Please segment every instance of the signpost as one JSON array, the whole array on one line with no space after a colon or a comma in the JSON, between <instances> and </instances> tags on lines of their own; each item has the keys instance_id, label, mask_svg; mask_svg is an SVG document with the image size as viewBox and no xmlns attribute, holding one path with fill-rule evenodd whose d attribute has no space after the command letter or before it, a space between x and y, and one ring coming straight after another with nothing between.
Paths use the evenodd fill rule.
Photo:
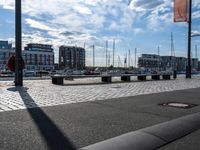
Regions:
<instances>
[{"instance_id":1,"label":"signpost","mask_svg":"<svg viewBox=\"0 0 200 150\"><path fill-rule=\"evenodd\" d=\"M22 57L21 53L22 55L22 40L21 27L22 29L21 20L21 0L15 0L15 57L16 55L15 60L15 86L23 86L23 70Z\"/></svg>"},{"instance_id":2,"label":"signpost","mask_svg":"<svg viewBox=\"0 0 200 150\"><path fill-rule=\"evenodd\" d=\"M186 69L186 78L191 78L191 35L192 19L192 0L174 0L174 22L188 22L188 59Z\"/></svg>"},{"instance_id":3,"label":"signpost","mask_svg":"<svg viewBox=\"0 0 200 150\"><path fill-rule=\"evenodd\" d=\"M188 29L188 63L186 69L186 78L191 78L191 33L192 19L192 14L191 16L192 12L192 0L189 0L189 11L188 26L189 26Z\"/></svg>"}]
</instances>

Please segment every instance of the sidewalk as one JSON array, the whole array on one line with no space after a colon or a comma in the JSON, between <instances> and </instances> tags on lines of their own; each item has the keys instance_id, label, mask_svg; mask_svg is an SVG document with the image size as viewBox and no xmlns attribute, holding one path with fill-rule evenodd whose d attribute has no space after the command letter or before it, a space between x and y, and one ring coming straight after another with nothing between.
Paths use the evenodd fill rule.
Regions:
<instances>
[{"instance_id":1,"label":"sidewalk","mask_svg":"<svg viewBox=\"0 0 200 150\"><path fill-rule=\"evenodd\" d=\"M84 96L82 100L82 103L66 104L48 107L39 107L35 100L26 88L15 88L9 84L2 86L1 91L4 91L5 88L9 89L9 92L18 93L24 103L24 105L28 107L32 103L35 107L31 109L25 109L10 111L5 111L0 113L0 149L5 150L40 149L42 150L47 149L73 149L73 147L79 148L130 132L183 116L199 112L200 106L197 106L190 109L185 109L160 106L159 104L166 102L182 102L200 105L200 94L199 92L200 88L174 91L152 94L141 95L137 96L123 97L101 101L94 100L90 102L84 102ZM161 150L174 149L200 149L198 142L200 139L199 130L189 135L164 147L160 148ZM174 82L179 82L177 81L169 81L169 83L173 83L172 87L178 86ZM18 98L14 95L8 99L16 100L14 99ZM146 82L143 84L152 84L155 82ZM188 80L187 82L193 82L193 80ZM197 79L195 84L191 86L197 85ZM93 91L98 90L94 87ZM38 93L41 97L42 92ZM54 88L60 88L58 85ZM57 100L55 96L53 101ZM136 83L131 83L127 85L135 84ZM31 88L33 85L29 84Z\"/></svg>"},{"instance_id":2,"label":"sidewalk","mask_svg":"<svg viewBox=\"0 0 200 150\"><path fill-rule=\"evenodd\" d=\"M132 96L164 92L187 89L196 88L200 87L200 76L195 78L186 80L187 79L181 78L174 80L147 81L145 82L130 82L122 83L90 85L68 85L71 83L80 83L89 82L81 79L73 81L65 81L65 86L53 85L50 80L28 80L24 81L24 87L26 88L20 90L21 94L29 94L34 101L30 100L26 97L25 104L20 95L18 90L13 86L13 81L0 81L0 93L1 91L0 97L1 101L0 102L0 112L7 111L17 110L22 109L39 107L52 106L90 101L104 100L123 97ZM97 80L93 78L90 82L94 82Z\"/></svg>"}]
</instances>

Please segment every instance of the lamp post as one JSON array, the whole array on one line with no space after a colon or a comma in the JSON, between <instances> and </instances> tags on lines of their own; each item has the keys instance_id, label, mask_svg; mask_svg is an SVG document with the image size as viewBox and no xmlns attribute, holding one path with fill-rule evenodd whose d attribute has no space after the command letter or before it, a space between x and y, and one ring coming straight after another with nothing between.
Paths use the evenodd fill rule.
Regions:
<instances>
[{"instance_id":1,"label":"lamp post","mask_svg":"<svg viewBox=\"0 0 200 150\"><path fill-rule=\"evenodd\" d=\"M189 11L188 26L189 26L188 29L188 60L186 70L186 78L191 78L191 34L192 20L192 0L189 0Z\"/></svg>"},{"instance_id":2,"label":"lamp post","mask_svg":"<svg viewBox=\"0 0 200 150\"><path fill-rule=\"evenodd\" d=\"M22 33L21 29L22 25L21 24L21 0L15 0L15 86L23 86L23 74L22 69L23 71L22 62L22 54L21 56L22 50L21 50L22 48L22 36L21 31Z\"/></svg>"}]
</instances>

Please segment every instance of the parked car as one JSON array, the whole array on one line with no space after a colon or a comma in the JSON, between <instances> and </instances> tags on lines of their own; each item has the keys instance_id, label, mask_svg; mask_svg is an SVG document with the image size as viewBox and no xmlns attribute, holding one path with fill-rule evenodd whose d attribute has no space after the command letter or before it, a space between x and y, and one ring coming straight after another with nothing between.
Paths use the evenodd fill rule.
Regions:
<instances>
[{"instance_id":1,"label":"parked car","mask_svg":"<svg viewBox=\"0 0 200 150\"><path fill-rule=\"evenodd\" d=\"M24 77L32 77L36 76L36 72L34 71L25 71L24 73Z\"/></svg>"},{"instance_id":2,"label":"parked car","mask_svg":"<svg viewBox=\"0 0 200 150\"><path fill-rule=\"evenodd\" d=\"M41 70L40 71L36 71L36 76L41 76L39 77L44 76L49 76L51 74L47 71Z\"/></svg>"},{"instance_id":3,"label":"parked car","mask_svg":"<svg viewBox=\"0 0 200 150\"><path fill-rule=\"evenodd\" d=\"M13 72L9 71L0 71L0 77L14 77L15 74Z\"/></svg>"}]
</instances>

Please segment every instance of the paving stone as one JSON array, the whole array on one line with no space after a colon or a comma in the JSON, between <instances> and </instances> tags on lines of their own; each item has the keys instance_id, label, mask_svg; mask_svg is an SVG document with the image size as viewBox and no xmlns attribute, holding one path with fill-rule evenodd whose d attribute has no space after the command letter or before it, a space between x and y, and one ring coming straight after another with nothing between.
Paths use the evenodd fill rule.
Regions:
<instances>
[{"instance_id":1,"label":"paving stone","mask_svg":"<svg viewBox=\"0 0 200 150\"><path fill-rule=\"evenodd\" d=\"M80 85L73 85L71 84L90 83L98 83L101 81L98 79L79 79L72 81L66 81L64 86L53 85L50 80L24 80L24 88L16 88L13 83L13 81L0 81L0 112L7 111L30 108L60 105L83 102L92 101L103 100L122 97L133 96L147 94L164 92L187 89L196 88L200 87L200 77L195 77L192 79L185 79L184 77L180 77L176 80L166 80L154 81L136 82L116 83L112 84ZM120 78L114 78L113 81L120 81Z\"/></svg>"}]
</instances>

